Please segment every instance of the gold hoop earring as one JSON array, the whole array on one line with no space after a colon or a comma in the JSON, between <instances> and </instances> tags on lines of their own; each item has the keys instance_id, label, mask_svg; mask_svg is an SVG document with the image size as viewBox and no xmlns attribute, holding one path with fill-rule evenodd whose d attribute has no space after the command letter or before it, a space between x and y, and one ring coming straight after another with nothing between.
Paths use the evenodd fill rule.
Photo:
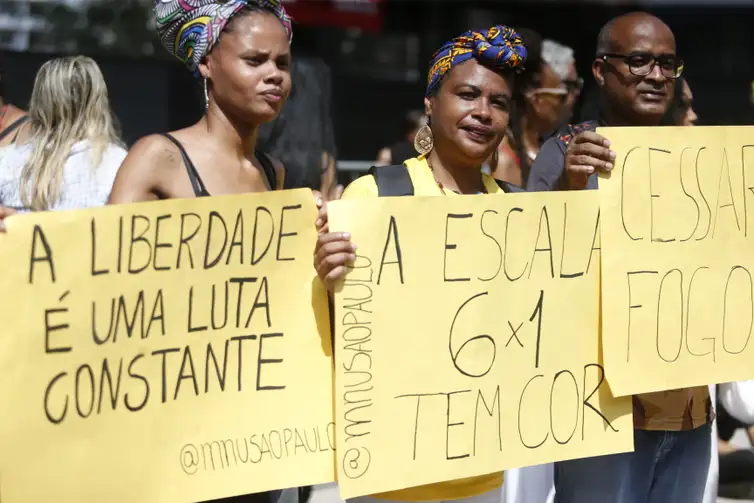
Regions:
<instances>
[{"instance_id":1,"label":"gold hoop earring","mask_svg":"<svg viewBox=\"0 0 754 503\"><path fill-rule=\"evenodd\" d=\"M424 124L415 135L414 143L414 147L417 152L421 155L427 155L432 151L433 147L433 137L431 129L428 125Z\"/></svg>"}]
</instances>

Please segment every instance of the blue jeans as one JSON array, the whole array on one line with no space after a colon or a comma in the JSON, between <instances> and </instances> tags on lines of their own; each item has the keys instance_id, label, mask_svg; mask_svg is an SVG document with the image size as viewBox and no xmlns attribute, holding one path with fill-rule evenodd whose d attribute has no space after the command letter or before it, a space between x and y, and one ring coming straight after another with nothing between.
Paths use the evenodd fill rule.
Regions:
<instances>
[{"instance_id":1,"label":"blue jeans","mask_svg":"<svg viewBox=\"0 0 754 503\"><path fill-rule=\"evenodd\" d=\"M702 503L710 461L711 426L707 424L694 430L684 431L651 431L635 430L635 452L573 460L556 463L555 469L556 503Z\"/></svg>"}]
</instances>

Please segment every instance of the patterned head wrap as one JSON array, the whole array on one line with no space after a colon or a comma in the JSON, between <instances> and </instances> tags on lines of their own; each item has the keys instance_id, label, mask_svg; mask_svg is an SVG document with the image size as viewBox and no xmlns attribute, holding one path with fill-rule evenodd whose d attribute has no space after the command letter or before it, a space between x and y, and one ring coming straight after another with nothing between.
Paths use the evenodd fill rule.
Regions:
<instances>
[{"instance_id":1,"label":"patterned head wrap","mask_svg":"<svg viewBox=\"0 0 754 503\"><path fill-rule=\"evenodd\" d=\"M158 34L164 47L172 54L187 65L194 73L198 75L198 66L216 43L222 31L233 16L246 7L255 5L268 9L276 15L283 25L290 41L292 37L291 19L287 14L280 0L155 0L154 9Z\"/></svg>"},{"instance_id":2,"label":"patterned head wrap","mask_svg":"<svg viewBox=\"0 0 754 503\"><path fill-rule=\"evenodd\" d=\"M482 64L501 70L509 69L520 71L526 59L527 52L520 35L511 28L499 25L488 29L484 32L468 31L446 43L434 54L430 66L426 96L431 95L438 87L443 77L455 66L474 58Z\"/></svg>"}]
</instances>

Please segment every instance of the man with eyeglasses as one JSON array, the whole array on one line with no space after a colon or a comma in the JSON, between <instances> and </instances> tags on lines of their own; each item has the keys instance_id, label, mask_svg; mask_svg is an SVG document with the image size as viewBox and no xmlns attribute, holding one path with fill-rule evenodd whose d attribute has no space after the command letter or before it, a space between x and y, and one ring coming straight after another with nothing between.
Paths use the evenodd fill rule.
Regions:
<instances>
[{"instance_id":1,"label":"man with eyeglasses","mask_svg":"<svg viewBox=\"0 0 754 503\"><path fill-rule=\"evenodd\" d=\"M659 126L673 98L675 80L682 75L683 63L677 56L674 35L667 25L654 16L644 13L632 13L611 20L600 32L596 57L591 67L601 95L600 119L565 128L544 144L531 169L527 191L597 189L597 171L611 169L616 156L607 140L594 132L598 126ZM634 396L634 452L557 463L555 469L556 503L702 503L710 460L711 424L714 416L707 386Z\"/></svg>"}]
</instances>

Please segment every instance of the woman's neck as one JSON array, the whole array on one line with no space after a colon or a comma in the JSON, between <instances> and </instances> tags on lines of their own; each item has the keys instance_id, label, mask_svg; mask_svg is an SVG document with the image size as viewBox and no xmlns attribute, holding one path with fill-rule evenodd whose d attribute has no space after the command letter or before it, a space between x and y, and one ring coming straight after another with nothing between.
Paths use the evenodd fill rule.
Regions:
<instances>
[{"instance_id":1,"label":"woman's neck","mask_svg":"<svg viewBox=\"0 0 754 503\"><path fill-rule=\"evenodd\" d=\"M205 115L202 119L204 126L209 134L214 137L221 143L223 147L237 153L239 159L244 158L251 159L255 154L258 132L258 125L243 124L237 121L233 121L218 108L211 106Z\"/></svg>"},{"instance_id":2,"label":"woman's neck","mask_svg":"<svg viewBox=\"0 0 754 503\"><path fill-rule=\"evenodd\" d=\"M482 179L481 164L477 166L470 166L464 163L451 160L451 156L443 155L443 150L436 147L427 157L428 163L437 182L445 188L464 194L475 194L483 192L484 186Z\"/></svg>"}]
</instances>

